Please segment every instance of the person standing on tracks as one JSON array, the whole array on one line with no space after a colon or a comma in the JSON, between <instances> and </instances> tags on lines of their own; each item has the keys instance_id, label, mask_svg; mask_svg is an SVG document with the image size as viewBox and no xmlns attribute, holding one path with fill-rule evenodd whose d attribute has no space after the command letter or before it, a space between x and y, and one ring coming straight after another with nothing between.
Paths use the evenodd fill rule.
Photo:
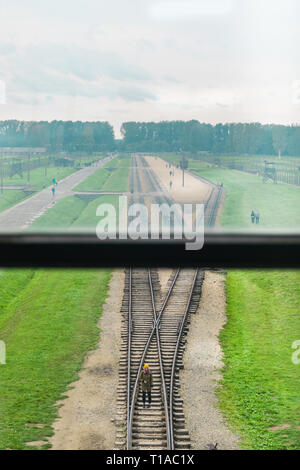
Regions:
<instances>
[{"instance_id":1,"label":"person standing on tracks","mask_svg":"<svg viewBox=\"0 0 300 470\"><path fill-rule=\"evenodd\" d=\"M153 383L152 373L151 372L149 368L149 364L145 364L143 370L140 374L139 381L141 386L142 392L143 408L145 408L146 404L146 392L148 395L148 408L150 408L152 399L151 395L151 391Z\"/></svg>"}]
</instances>

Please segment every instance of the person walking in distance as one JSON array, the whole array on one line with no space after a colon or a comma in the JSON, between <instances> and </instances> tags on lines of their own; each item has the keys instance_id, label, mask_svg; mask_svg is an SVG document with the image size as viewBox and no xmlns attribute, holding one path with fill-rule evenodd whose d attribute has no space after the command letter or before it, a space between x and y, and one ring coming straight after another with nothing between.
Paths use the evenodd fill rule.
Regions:
<instances>
[{"instance_id":1,"label":"person walking in distance","mask_svg":"<svg viewBox=\"0 0 300 470\"><path fill-rule=\"evenodd\" d=\"M255 222L255 214L253 210L252 209L251 216L252 224L256 223Z\"/></svg>"},{"instance_id":2,"label":"person walking in distance","mask_svg":"<svg viewBox=\"0 0 300 470\"><path fill-rule=\"evenodd\" d=\"M150 408L152 399L151 395L151 391L153 383L153 381L152 374L149 368L149 364L145 364L144 367L143 372L142 370L140 374L139 381L141 386L142 392L143 408L145 408L146 404L146 392L148 395L148 408Z\"/></svg>"},{"instance_id":3,"label":"person walking in distance","mask_svg":"<svg viewBox=\"0 0 300 470\"><path fill-rule=\"evenodd\" d=\"M260 213L257 211L255 214L256 225L257 224L259 224L260 220Z\"/></svg>"},{"instance_id":4,"label":"person walking in distance","mask_svg":"<svg viewBox=\"0 0 300 470\"><path fill-rule=\"evenodd\" d=\"M52 193L52 196L54 200L55 194L55 186L53 185L51 189Z\"/></svg>"}]
</instances>

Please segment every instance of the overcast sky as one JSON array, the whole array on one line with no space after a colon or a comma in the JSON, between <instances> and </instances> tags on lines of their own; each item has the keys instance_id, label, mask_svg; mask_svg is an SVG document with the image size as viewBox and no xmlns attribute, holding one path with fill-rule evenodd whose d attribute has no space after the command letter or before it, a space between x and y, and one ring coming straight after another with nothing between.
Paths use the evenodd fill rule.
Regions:
<instances>
[{"instance_id":1,"label":"overcast sky","mask_svg":"<svg viewBox=\"0 0 300 470\"><path fill-rule=\"evenodd\" d=\"M283 123L300 123L300 26L300 0L35 0L0 0L0 104L0 119L51 120L107 120L114 125L117 137L122 121L151 120L197 119L203 122L253 121Z\"/></svg>"}]
</instances>

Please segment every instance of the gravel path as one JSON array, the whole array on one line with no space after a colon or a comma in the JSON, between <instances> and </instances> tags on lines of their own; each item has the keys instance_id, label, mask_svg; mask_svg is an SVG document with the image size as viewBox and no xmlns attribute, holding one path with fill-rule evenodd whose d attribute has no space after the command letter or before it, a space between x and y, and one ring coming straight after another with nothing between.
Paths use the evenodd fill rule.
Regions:
<instances>
[{"instance_id":1,"label":"gravel path","mask_svg":"<svg viewBox=\"0 0 300 470\"><path fill-rule=\"evenodd\" d=\"M79 380L73 384L75 388L66 393L68 398L60 402L63 406L59 409L59 417L54 424L54 436L49 439L54 449L59 450L84 450L113 449L115 444L116 428L113 420L116 414L116 393L118 382L118 370L119 352L121 340L121 316L120 312L122 300L125 275L123 269L114 272L110 285L109 296L105 305L99 324L101 331L98 349L89 353L86 357L81 371Z\"/></svg>"},{"instance_id":2,"label":"gravel path","mask_svg":"<svg viewBox=\"0 0 300 470\"><path fill-rule=\"evenodd\" d=\"M163 296L166 294L167 285L170 277L173 271L173 269L163 268L165 269L158 269L158 273L159 279L161 286L161 292Z\"/></svg>"},{"instance_id":3,"label":"gravel path","mask_svg":"<svg viewBox=\"0 0 300 470\"><path fill-rule=\"evenodd\" d=\"M230 430L218 408L218 402L216 394L217 383L221 377L220 370L223 366L222 359L222 353L218 339L219 334L226 321L226 315L225 279L224 275L207 271L205 277L202 293L202 298L196 315L192 315L186 350L184 356L184 369L181 373L181 379L184 402L184 409L186 420L186 427L190 432L193 449L204 450L208 448L208 444L218 443L218 449L239 449L239 438Z\"/></svg>"},{"instance_id":4,"label":"gravel path","mask_svg":"<svg viewBox=\"0 0 300 470\"><path fill-rule=\"evenodd\" d=\"M99 323L101 330L99 345L96 351L91 352L87 355L78 381L73 384L74 388L67 393L68 398L60 402L59 418L54 423L54 436L49 439L54 449L60 450L64 449L81 450L113 449L115 444L116 428L114 423L117 407L116 402L118 379L118 370L121 324L120 312L124 285L124 270L114 272L110 285L109 296ZM184 369L180 376L187 430L189 430L193 449L207 449L209 444L218 442L218 449L239 449L239 438L230 429L218 408L216 392L217 381L221 379L222 352L217 338L226 321L226 302L224 284L225 277L221 274L207 271L203 287L202 298L197 313L192 317L184 359ZM166 288L172 269L159 269L162 293Z\"/></svg>"},{"instance_id":5,"label":"gravel path","mask_svg":"<svg viewBox=\"0 0 300 470\"><path fill-rule=\"evenodd\" d=\"M174 199L176 202L185 203L190 203L194 202L203 203L208 199L212 189L210 185L203 182L198 178L190 173L185 173L185 186L182 188L182 170L175 167L173 164L171 168L166 167L166 162L160 158L146 157L146 160L161 184L167 196ZM174 172L174 176L171 177L173 183L171 191L169 186L170 180L170 171Z\"/></svg>"},{"instance_id":6,"label":"gravel path","mask_svg":"<svg viewBox=\"0 0 300 470\"><path fill-rule=\"evenodd\" d=\"M28 198L5 211L0 214L0 232L11 232L23 230L27 228L39 217L46 212L49 208L53 207L53 200L51 192L51 187L49 187ZM55 202L73 194L72 189L83 181L89 176L105 165L110 160L109 156L91 166L82 169L70 175L64 179L58 182L55 193Z\"/></svg>"}]
</instances>

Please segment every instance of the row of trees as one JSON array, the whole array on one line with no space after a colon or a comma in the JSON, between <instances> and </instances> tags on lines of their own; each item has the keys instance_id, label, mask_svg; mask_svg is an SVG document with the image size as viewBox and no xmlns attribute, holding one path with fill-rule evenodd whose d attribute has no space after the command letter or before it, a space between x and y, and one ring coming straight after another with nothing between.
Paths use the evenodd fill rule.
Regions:
<instances>
[{"instance_id":1,"label":"row of trees","mask_svg":"<svg viewBox=\"0 0 300 470\"><path fill-rule=\"evenodd\" d=\"M124 148L134 151L187 151L191 152L206 151L214 153L241 154L257 154L268 155L273 154L300 155L300 126L264 125L257 123L235 123L211 125L194 120L188 122L178 121L162 122L158 123L150 122L129 122L122 125L123 144Z\"/></svg>"},{"instance_id":2,"label":"row of trees","mask_svg":"<svg viewBox=\"0 0 300 470\"><path fill-rule=\"evenodd\" d=\"M108 122L55 121L49 122L45 121L35 122L9 120L7 121L0 121L0 147L46 147L52 151L85 151L89 152L96 151L109 151L114 149L115 143L113 128Z\"/></svg>"},{"instance_id":3,"label":"row of trees","mask_svg":"<svg viewBox=\"0 0 300 470\"><path fill-rule=\"evenodd\" d=\"M235 123L211 125L194 120L186 122L182 121L146 122L128 122L123 124L121 128L123 139L119 141L115 140L113 129L109 122L53 121L30 122L13 120L0 121L0 147L46 147L51 151L85 151L89 152L98 151L112 151L116 149L123 151L143 152L178 151L187 151L191 152L204 151L223 154L257 154L268 155L273 154L300 155L300 126L264 125L257 123Z\"/></svg>"}]
</instances>

